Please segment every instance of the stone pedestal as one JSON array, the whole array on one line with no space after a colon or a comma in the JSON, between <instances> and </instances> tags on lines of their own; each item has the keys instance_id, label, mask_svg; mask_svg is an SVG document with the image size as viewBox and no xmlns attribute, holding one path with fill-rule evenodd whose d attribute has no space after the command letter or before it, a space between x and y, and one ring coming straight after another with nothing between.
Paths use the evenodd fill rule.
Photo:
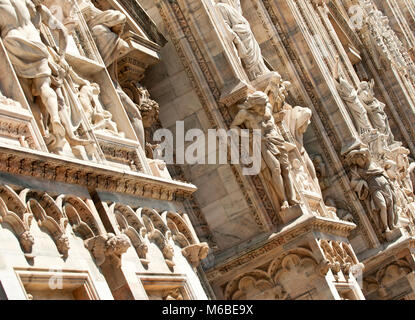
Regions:
<instances>
[{"instance_id":1,"label":"stone pedestal","mask_svg":"<svg viewBox=\"0 0 415 320\"><path fill-rule=\"evenodd\" d=\"M280 215L282 220L284 224L286 224L302 216L303 215L303 211L300 205L296 205L296 206L291 207L284 210L281 210Z\"/></svg>"}]
</instances>

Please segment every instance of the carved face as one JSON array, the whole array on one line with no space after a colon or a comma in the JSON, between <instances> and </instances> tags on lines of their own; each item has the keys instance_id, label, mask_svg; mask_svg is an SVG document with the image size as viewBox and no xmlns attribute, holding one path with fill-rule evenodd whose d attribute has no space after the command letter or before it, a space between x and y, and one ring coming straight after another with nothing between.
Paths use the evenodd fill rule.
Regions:
<instances>
[{"instance_id":1,"label":"carved face","mask_svg":"<svg viewBox=\"0 0 415 320\"><path fill-rule=\"evenodd\" d=\"M174 254L174 249L172 245L170 244L166 244L163 249L163 251L162 249L163 255L166 259L171 260L173 258Z\"/></svg>"},{"instance_id":2,"label":"carved face","mask_svg":"<svg viewBox=\"0 0 415 320\"><path fill-rule=\"evenodd\" d=\"M393 161L388 161L386 167L385 166L386 172L387 174L390 179L395 180L397 177L397 166L395 162Z\"/></svg>"},{"instance_id":3,"label":"carved face","mask_svg":"<svg viewBox=\"0 0 415 320\"><path fill-rule=\"evenodd\" d=\"M357 156L353 159L353 160L355 164L362 168L364 168L366 165L366 159L361 155Z\"/></svg>"},{"instance_id":4,"label":"carved face","mask_svg":"<svg viewBox=\"0 0 415 320\"><path fill-rule=\"evenodd\" d=\"M63 234L56 242L58 250L61 254L66 255L67 255L68 252L70 247L69 242L69 240L67 236Z\"/></svg>"},{"instance_id":5,"label":"carved face","mask_svg":"<svg viewBox=\"0 0 415 320\"><path fill-rule=\"evenodd\" d=\"M267 104L256 104L252 109L255 113L261 116L265 115L266 109Z\"/></svg>"},{"instance_id":6,"label":"carved face","mask_svg":"<svg viewBox=\"0 0 415 320\"><path fill-rule=\"evenodd\" d=\"M29 231L25 231L20 237L20 243L24 252L27 253L28 253L32 252L32 248L34 243L34 239L30 232Z\"/></svg>"},{"instance_id":7,"label":"carved face","mask_svg":"<svg viewBox=\"0 0 415 320\"><path fill-rule=\"evenodd\" d=\"M373 101L374 100L374 96L371 88L370 87L369 83L365 81L362 81L359 85L359 97L365 102L369 103Z\"/></svg>"},{"instance_id":8,"label":"carved face","mask_svg":"<svg viewBox=\"0 0 415 320\"><path fill-rule=\"evenodd\" d=\"M129 248L130 244L129 238L125 235L120 235L116 236L113 236L108 240L106 245L107 247L107 253L120 255L126 252Z\"/></svg>"},{"instance_id":9,"label":"carved face","mask_svg":"<svg viewBox=\"0 0 415 320\"><path fill-rule=\"evenodd\" d=\"M301 168L301 164L299 160L298 159L294 159L293 163L292 161L292 166L294 170L299 170Z\"/></svg>"}]
</instances>

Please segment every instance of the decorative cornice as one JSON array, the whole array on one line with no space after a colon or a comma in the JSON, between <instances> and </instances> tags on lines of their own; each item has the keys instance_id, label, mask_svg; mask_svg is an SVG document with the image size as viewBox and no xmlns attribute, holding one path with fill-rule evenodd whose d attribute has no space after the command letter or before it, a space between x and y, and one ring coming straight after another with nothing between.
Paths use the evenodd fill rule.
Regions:
<instances>
[{"instance_id":1,"label":"decorative cornice","mask_svg":"<svg viewBox=\"0 0 415 320\"><path fill-rule=\"evenodd\" d=\"M29 176L40 179L78 185L99 190L129 194L147 198L172 201L185 199L190 197L197 189L194 185L188 183L156 177L141 173L119 169L109 165L90 162L58 156L43 152L17 147L10 148L4 144L0 142L0 171L6 172L11 174Z\"/></svg>"},{"instance_id":2,"label":"decorative cornice","mask_svg":"<svg viewBox=\"0 0 415 320\"><path fill-rule=\"evenodd\" d=\"M373 268L379 265L384 261L388 259L392 256L398 254L404 250L413 251L415 248L415 237L407 237L403 238L386 247L380 248L375 249L377 250L371 250L367 252L370 256L363 260L360 254L359 260L366 266L365 270L368 272Z\"/></svg>"},{"instance_id":3,"label":"decorative cornice","mask_svg":"<svg viewBox=\"0 0 415 320\"><path fill-rule=\"evenodd\" d=\"M206 274L209 281L213 281L236 269L247 265L253 261L268 254L268 253L274 249L284 245L297 238L311 232L315 231L347 238L351 231L356 228L356 225L352 223L343 221L337 221L325 218L314 216L308 216L299 219L295 225L286 227L285 230L280 230L276 233L273 234L264 241L257 244L255 248L238 256L235 255L233 258L219 264L213 268L205 271Z\"/></svg>"}]
</instances>

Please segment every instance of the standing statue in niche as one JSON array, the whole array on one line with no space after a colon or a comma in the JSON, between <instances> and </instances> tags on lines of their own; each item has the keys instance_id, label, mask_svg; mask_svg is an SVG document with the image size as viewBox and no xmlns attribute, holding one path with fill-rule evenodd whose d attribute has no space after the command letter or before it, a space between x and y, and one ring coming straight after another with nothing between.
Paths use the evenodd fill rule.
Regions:
<instances>
[{"instance_id":1,"label":"standing statue in niche","mask_svg":"<svg viewBox=\"0 0 415 320\"><path fill-rule=\"evenodd\" d=\"M102 11L97 8L89 1L84 1L91 9L85 17L88 25L91 30L99 51L109 72L115 87L130 119L143 149L145 149L145 132L142 117L139 108L125 92L119 83L117 74L118 70L116 61L130 51L128 43L121 38L126 22L126 16L121 12L114 10L110 10Z\"/></svg>"},{"instance_id":2,"label":"standing statue in niche","mask_svg":"<svg viewBox=\"0 0 415 320\"><path fill-rule=\"evenodd\" d=\"M380 215L381 228L383 233L386 234L397 228L398 219L396 194L390 181L387 177L383 169L379 167L372 161L369 149L363 148L363 149L352 151L347 157L348 162L353 166L351 172L352 176L351 187L355 190L361 200L369 200L373 211Z\"/></svg>"},{"instance_id":3,"label":"standing statue in niche","mask_svg":"<svg viewBox=\"0 0 415 320\"><path fill-rule=\"evenodd\" d=\"M394 137L390 127L388 117L384 110L386 105L375 98L374 89L375 83L373 79L370 83L362 81L359 86L358 94L362 102L368 113L370 120L373 125L379 132L387 137L387 141L389 145L394 143Z\"/></svg>"},{"instance_id":4,"label":"standing statue in niche","mask_svg":"<svg viewBox=\"0 0 415 320\"><path fill-rule=\"evenodd\" d=\"M268 97L264 92L259 91L250 95L244 105L239 105L240 111L236 116L231 126L231 129L236 129L245 124L247 128L261 130L262 138L262 143L261 150L264 160L271 172L272 176L272 185L277 192L282 210L298 204L298 202L295 198L295 194L293 182L290 176L290 165L288 151L286 147L287 144L275 123Z\"/></svg>"},{"instance_id":5,"label":"standing statue in niche","mask_svg":"<svg viewBox=\"0 0 415 320\"><path fill-rule=\"evenodd\" d=\"M290 131L296 142L297 147L312 179L313 179L316 191L321 194L321 191L319 182L314 164L304 146L304 135L307 129L311 122L312 113L311 109L298 106L293 108L287 104L285 108L287 122Z\"/></svg>"},{"instance_id":6,"label":"standing statue in niche","mask_svg":"<svg viewBox=\"0 0 415 320\"><path fill-rule=\"evenodd\" d=\"M290 81L283 81L281 77L278 73L274 72L275 76L271 78L270 82L264 92L266 93L269 98L270 103L272 107L272 112L276 122L282 121L285 116L285 106L287 105L286 100L288 94L288 90L291 85Z\"/></svg>"},{"instance_id":7,"label":"standing statue in niche","mask_svg":"<svg viewBox=\"0 0 415 320\"><path fill-rule=\"evenodd\" d=\"M64 140L66 132L59 115L59 105L57 93L52 88L52 71L49 65L49 53L48 48L42 41L39 29L40 29L41 22L59 32L59 47L58 54L60 62L64 61L67 44L67 32L64 26L52 15L47 7L41 4L41 1L35 1L23 0L19 1L7 0L0 0L0 29L3 42L16 73L20 78L25 79L30 82L31 91L34 96L39 96L50 118L50 125L52 133L59 144Z\"/></svg>"},{"instance_id":8,"label":"standing statue in niche","mask_svg":"<svg viewBox=\"0 0 415 320\"><path fill-rule=\"evenodd\" d=\"M333 72L333 76L336 81L336 86L340 96L346 103L354 119L357 126L357 129L360 135L371 134L374 130L369 120L366 109L363 104L359 98L358 91L348 82L339 74L339 58L337 55L336 59L336 63Z\"/></svg>"},{"instance_id":9,"label":"standing statue in niche","mask_svg":"<svg viewBox=\"0 0 415 320\"><path fill-rule=\"evenodd\" d=\"M252 31L249 23L246 18L244 18L239 0L233 0L232 2L228 0L217 0L216 6L222 17L228 30L232 37L232 41L236 47L239 56L250 80L254 80L260 76L269 73L270 71L265 64L260 47Z\"/></svg>"},{"instance_id":10,"label":"standing statue in niche","mask_svg":"<svg viewBox=\"0 0 415 320\"><path fill-rule=\"evenodd\" d=\"M309 191L313 192L314 190L313 185L309 182L309 177L305 169L300 160L296 159L294 159L292 165L292 169L295 176L296 182L297 180L297 185L300 186L301 190L304 191Z\"/></svg>"},{"instance_id":11,"label":"standing statue in niche","mask_svg":"<svg viewBox=\"0 0 415 320\"><path fill-rule=\"evenodd\" d=\"M150 98L150 94L148 90L137 82L133 82L129 86L133 92L132 93L134 101L137 101L139 110L142 117L142 122L145 129L146 153L147 157L152 159L159 157L153 153L157 150L158 144L152 143L152 134L151 130L152 126L156 124L159 120L159 107L158 103Z\"/></svg>"},{"instance_id":12,"label":"standing statue in niche","mask_svg":"<svg viewBox=\"0 0 415 320\"><path fill-rule=\"evenodd\" d=\"M289 130L295 141L298 149L309 173L314 181L316 191L321 194L321 190L319 187L319 182L313 162L311 159L304 146L303 137L307 129L311 122L312 113L311 109L298 106L293 108L291 105L286 102L288 95L288 90L291 85L291 83L287 81L283 81L279 74L275 73L276 76L272 78L265 91L270 101L272 112L275 122L280 122L284 120L288 126Z\"/></svg>"}]
</instances>

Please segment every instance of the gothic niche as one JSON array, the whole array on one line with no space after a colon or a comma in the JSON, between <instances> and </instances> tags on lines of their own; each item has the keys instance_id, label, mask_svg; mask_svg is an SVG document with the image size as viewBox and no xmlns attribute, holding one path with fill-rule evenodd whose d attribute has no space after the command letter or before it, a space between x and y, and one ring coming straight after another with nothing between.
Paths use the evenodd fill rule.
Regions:
<instances>
[{"instance_id":1,"label":"gothic niche","mask_svg":"<svg viewBox=\"0 0 415 320\"><path fill-rule=\"evenodd\" d=\"M390 296L392 292L389 287L395 283L398 280L405 277L413 271L411 267L408 262L404 259L400 259L383 267L377 271L373 274L364 277L363 286L363 291L366 296L368 295L377 297L383 299L394 299Z\"/></svg>"},{"instance_id":2,"label":"gothic niche","mask_svg":"<svg viewBox=\"0 0 415 320\"><path fill-rule=\"evenodd\" d=\"M46 143L50 151L57 154L72 155L82 159L94 160L96 156L96 149L92 138L88 133L88 126L83 122L77 95L78 87L86 82L74 72L65 58L69 40L68 31L64 24L56 18L45 4L27 2L6 12L9 16L17 15L21 17L27 17L27 21L19 21L19 25L8 25L8 33L2 32L2 39L8 55L32 109L35 118ZM73 2L62 4L55 4L54 8L61 8L67 26L71 26L70 19ZM40 18L39 24L33 24L31 20L35 15ZM27 28L24 34L19 28L20 24L25 24Z\"/></svg>"},{"instance_id":3,"label":"gothic niche","mask_svg":"<svg viewBox=\"0 0 415 320\"><path fill-rule=\"evenodd\" d=\"M360 200L364 202L369 209L373 225L381 238L388 241L392 241L399 236L398 228L407 227L413 218L414 202L413 186L410 173L409 150L403 147L401 142L395 141L390 126L388 117L383 109L387 106L374 97L374 80L369 82L361 81L356 89L341 75L339 69L340 59L336 56L336 62L333 72L339 94L345 102L353 118L362 143L346 154L345 158L350 167L351 186L356 192Z\"/></svg>"}]
</instances>

